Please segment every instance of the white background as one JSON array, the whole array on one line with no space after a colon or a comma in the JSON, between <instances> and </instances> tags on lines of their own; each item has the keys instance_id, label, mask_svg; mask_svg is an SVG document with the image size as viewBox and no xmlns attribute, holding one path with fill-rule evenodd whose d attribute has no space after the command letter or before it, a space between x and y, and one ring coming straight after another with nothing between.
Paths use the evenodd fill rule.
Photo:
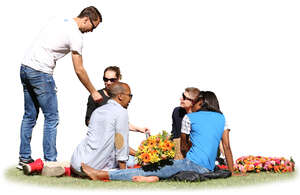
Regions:
<instances>
[{"instance_id":1,"label":"white background","mask_svg":"<svg viewBox=\"0 0 300 195\"><path fill-rule=\"evenodd\" d=\"M194 86L204 90L214 91L217 95L222 109L232 130L230 136L234 159L244 155L258 155L289 158L291 156L299 163L299 120L300 100L298 71L300 46L299 7L298 1L255 0L247 1L153 0L105 0L91 1L83 0L73 1L59 0L35 1L31 0L21 1L1 1L1 77L1 171L3 176L6 169L17 164L20 140L19 135L21 121L23 113L23 94L19 74L20 63L25 52L40 30L50 19L57 16L76 17L83 8L92 5L96 6L103 15L103 23L92 33L85 34L83 55L85 67L93 84L99 89L103 87L102 77L104 68L111 65L120 66L123 76L123 81L129 84L134 95L128 110L131 124L149 127L154 134L164 130L171 131L171 116L173 108L179 105L179 98L186 87ZM74 149L87 132L84 122L88 93L74 74L70 54L57 62L54 76L58 90L60 122L57 137L58 161L69 160ZM282 193L289 189L296 189L295 181L242 189L222 190L229 193L251 193L258 189L262 192ZM43 116L40 112L37 124L34 129L32 143L32 158L42 158L42 140ZM1 185L9 192L45 193L45 188L32 187L9 182L1 175ZM138 147L145 135L130 132L130 146ZM62 192L61 190L47 189L47 193Z\"/></svg>"}]
</instances>

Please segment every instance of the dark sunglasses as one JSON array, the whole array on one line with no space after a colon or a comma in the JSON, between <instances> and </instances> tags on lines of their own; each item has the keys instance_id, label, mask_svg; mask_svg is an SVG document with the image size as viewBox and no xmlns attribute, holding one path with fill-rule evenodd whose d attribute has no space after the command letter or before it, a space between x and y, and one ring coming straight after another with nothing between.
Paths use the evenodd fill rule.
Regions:
<instances>
[{"instance_id":1,"label":"dark sunglasses","mask_svg":"<svg viewBox=\"0 0 300 195\"><path fill-rule=\"evenodd\" d=\"M109 82L113 82L117 81L117 78L109 78L103 77L103 81L106 82L111 81Z\"/></svg>"},{"instance_id":2,"label":"dark sunglasses","mask_svg":"<svg viewBox=\"0 0 300 195\"><path fill-rule=\"evenodd\" d=\"M128 95L131 99L133 96L132 94L127 94L123 93L124 95Z\"/></svg>"},{"instance_id":3,"label":"dark sunglasses","mask_svg":"<svg viewBox=\"0 0 300 195\"><path fill-rule=\"evenodd\" d=\"M189 98L184 95L184 93L182 93L182 96L183 100L188 100L192 102L195 100Z\"/></svg>"}]
</instances>

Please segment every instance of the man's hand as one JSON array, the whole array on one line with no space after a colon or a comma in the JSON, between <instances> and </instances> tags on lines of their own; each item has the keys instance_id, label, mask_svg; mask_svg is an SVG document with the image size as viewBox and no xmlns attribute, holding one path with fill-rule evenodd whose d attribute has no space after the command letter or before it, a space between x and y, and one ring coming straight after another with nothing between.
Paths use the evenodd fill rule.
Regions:
<instances>
[{"instance_id":1,"label":"man's hand","mask_svg":"<svg viewBox=\"0 0 300 195\"><path fill-rule=\"evenodd\" d=\"M142 128L140 128L136 130L142 133L146 133L150 135L150 129L149 129L145 127Z\"/></svg>"},{"instance_id":2,"label":"man's hand","mask_svg":"<svg viewBox=\"0 0 300 195\"><path fill-rule=\"evenodd\" d=\"M96 91L91 94L91 95L94 101L98 103L100 103L103 99L103 98L99 92L97 91Z\"/></svg>"},{"instance_id":3,"label":"man's hand","mask_svg":"<svg viewBox=\"0 0 300 195\"><path fill-rule=\"evenodd\" d=\"M101 102L103 98L99 93L94 87L90 81L88 75L83 66L83 61L82 57L78 52L74 51L72 51L72 59L75 72L77 76L81 82L90 93L92 97L95 102Z\"/></svg>"}]
</instances>

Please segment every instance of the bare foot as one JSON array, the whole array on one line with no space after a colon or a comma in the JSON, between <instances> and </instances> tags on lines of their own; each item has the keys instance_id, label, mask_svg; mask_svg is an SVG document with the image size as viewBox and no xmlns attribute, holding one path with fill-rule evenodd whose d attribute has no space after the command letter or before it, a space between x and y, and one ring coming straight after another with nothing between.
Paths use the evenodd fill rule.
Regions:
<instances>
[{"instance_id":1,"label":"bare foot","mask_svg":"<svg viewBox=\"0 0 300 195\"><path fill-rule=\"evenodd\" d=\"M149 182L147 183L154 182L158 182L159 180L160 179L156 176L133 176L132 179L132 181L137 182Z\"/></svg>"},{"instance_id":2,"label":"bare foot","mask_svg":"<svg viewBox=\"0 0 300 195\"><path fill-rule=\"evenodd\" d=\"M109 178L108 174L107 173L107 172L99 170L94 169L91 167L83 163L81 163L82 170L93 180L108 180Z\"/></svg>"}]
</instances>

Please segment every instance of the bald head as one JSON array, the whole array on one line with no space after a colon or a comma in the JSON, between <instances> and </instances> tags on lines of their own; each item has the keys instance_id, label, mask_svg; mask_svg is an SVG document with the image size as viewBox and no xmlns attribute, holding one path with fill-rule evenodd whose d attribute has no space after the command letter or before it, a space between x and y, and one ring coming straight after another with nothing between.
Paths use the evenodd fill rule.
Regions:
<instances>
[{"instance_id":1,"label":"bald head","mask_svg":"<svg viewBox=\"0 0 300 195\"><path fill-rule=\"evenodd\" d=\"M112 84L109 89L109 96L112 98L114 98L121 94L123 94L129 91L130 89L128 84L121 82L116 82Z\"/></svg>"},{"instance_id":2,"label":"bald head","mask_svg":"<svg viewBox=\"0 0 300 195\"><path fill-rule=\"evenodd\" d=\"M120 105L126 109L127 109L128 106L131 100L132 96L130 88L128 84L120 82L116 82L112 84L109 89L109 95L111 98L112 99L119 103Z\"/></svg>"}]
</instances>

